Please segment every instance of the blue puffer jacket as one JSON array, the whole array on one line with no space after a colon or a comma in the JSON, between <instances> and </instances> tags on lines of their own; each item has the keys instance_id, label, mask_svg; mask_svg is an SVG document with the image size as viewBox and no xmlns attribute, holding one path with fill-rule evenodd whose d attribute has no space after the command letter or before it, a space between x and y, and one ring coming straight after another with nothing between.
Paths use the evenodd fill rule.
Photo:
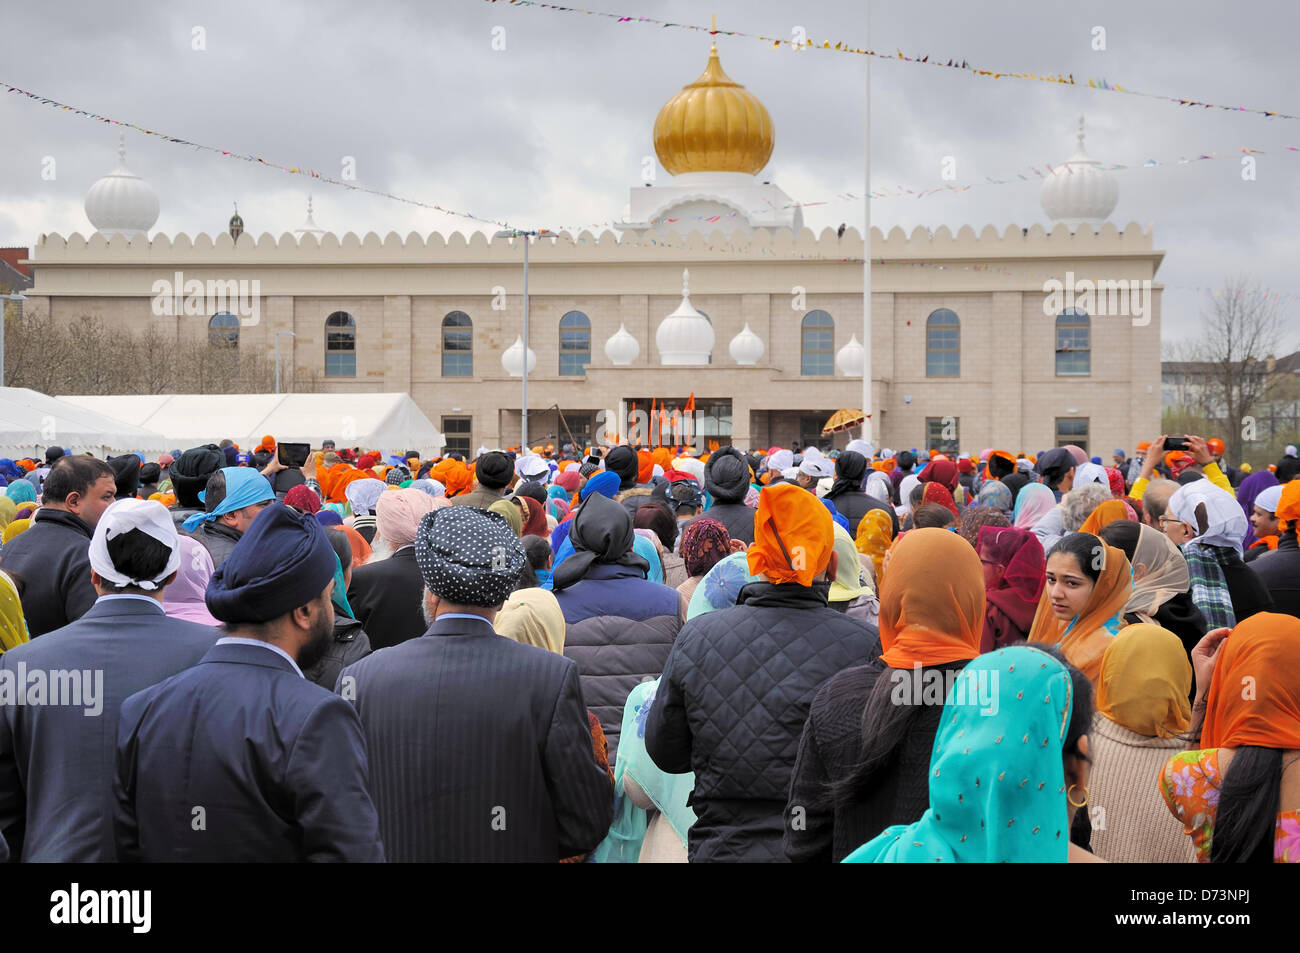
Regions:
<instances>
[{"instance_id":1,"label":"blue puffer jacket","mask_svg":"<svg viewBox=\"0 0 1300 953\"><path fill-rule=\"evenodd\" d=\"M608 740L610 764L615 762L624 704L630 691L641 681L659 677L681 625L679 594L673 588L647 581L638 568L599 563L592 565L582 580L555 594L566 619L565 655L578 664L584 703L599 719Z\"/></svg>"},{"instance_id":2,"label":"blue puffer jacket","mask_svg":"<svg viewBox=\"0 0 1300 953\"><path fill-rule=\"evenodd\" d=\"M826 606L827 585L772 584L760 581L743 587L736 606L697 617L683 627L671 651L646 726L646 749L659 768L670 773L696 772L691 804L698 818L689 833L688 851L691 862L783 862L784 813L799 742L813 697L821 685L844 668L865 663L880 653L877 629Z\"/></svg>"}]
</instances>

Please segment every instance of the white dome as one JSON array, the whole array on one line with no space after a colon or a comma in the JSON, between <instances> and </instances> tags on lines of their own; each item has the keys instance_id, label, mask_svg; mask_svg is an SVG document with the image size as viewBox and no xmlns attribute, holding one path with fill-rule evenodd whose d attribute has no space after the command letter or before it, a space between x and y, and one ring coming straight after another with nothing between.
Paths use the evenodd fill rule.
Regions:
<instances>
[{"instance_id":1,"label":"white dome","mask_svg":"<svg viewBox=\"0 0 1300 953\"><path fill-rule=\"evenodd\" d=\"M1050 219L1061 222L1073 228L1084 223L1098 224L1105 221L1118 203L1118 183L1112 175L1101 168L1099 162L1088 156L1084 149L1083 119L1079 119L1077 151L1062 165L1055 168L1041 185L1040 200L1043 209Z\"/></svg>"},{"instance_id":2,"label":"white dome","mask_svg":"<svg viewBox=\"0 0 1300 953\"><path fill-rule=\"evenodd\" d=\"M627 331L622 323L619 330L607 340L604 347L606 355L614 366L629 366L636 360L640 351L640 346L636 339Z\"/></svg>"},{"instance_id":3,"label":"white dome","mask_svg":"<svg viewBox=\"0 0 1300 953\"><path fill-rule=\"evenodd\" d=\"M521 336L517 336L516 341L502 353L501 361L504 368L511 377L523 377L523 358L524 348ZM528 348L527 355L527 373L532 374L535 369L537 361L536 354L532 348Z\"/></svg>"},{"instance_id":4,"label":"white dome","mask_svg":"<svg viewBox=\"0 0 1300 953\"><path fill-rule=\"evenodd\" d=\"M753 366L762 356L765 349L764 343L750 328L747 322L742 331L733 338L729 345L729 353L738 365Z\"/></svg>"},{"instance_id":5,"label":"white dome","mask_svg":"<svg viewBox=\"0 0 1300 953\"><path fill-rule=\"evenodd\" d=\"M146 233L157 221L160 209L157 194L144 180L129 171L125 165L124 135L120 140L117 167L94 183L86 195L84 205L85 213L95 230L106 235Z\"/></svg>"},{"instance_id":6,"label":"white dome","mask_svg":"<svg viewBox=\"0 0 1300 953\"><path fill-rule=\"evenodd\" d=\"M837 351L835 359L836 365L842 374L849 377L862 377L865 363L865 353L863 347L854 334L849 342Z\"/></svg>"},{"instance_id":7,"label":"white dome","mask_svg":"<svg viewBox=\"0 0 1300 953\"><path fill-rule=\"evenodd\" d=\"M312 197L309 195L308 200L306 221L294 231L300 241L304 235L309 234L316 236L318 241L326 232L315 223L313 213Z\"/></svg>"},{"instance_id":8,"label":"white dome","mask_svg":"<svg viewBox=\"0 0 1300 953\"><path fill-rule=\"evenodd\" d=\"M682 302L674 312L662 321L656 332L656 341L662 365L708 365L714 341L714 332L710 322L691 305L688 285L689 271L684 268Z\"/></svg>"}]
</instances>

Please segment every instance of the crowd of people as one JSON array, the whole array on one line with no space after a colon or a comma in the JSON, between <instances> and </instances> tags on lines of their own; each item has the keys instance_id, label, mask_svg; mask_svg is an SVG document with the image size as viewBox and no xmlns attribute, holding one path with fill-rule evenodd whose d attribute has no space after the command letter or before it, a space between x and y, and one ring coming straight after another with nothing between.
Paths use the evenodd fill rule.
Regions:
<instances>
[{"instance_id":1,"label":"crowd of people","mask_svg":"<svg viewBox=\"0 0 1300 953\"><path fill-rule=\"evenodd\" d=\"M435 457L324 445L302 461L284 458L271 434L247 453L228 440L145 460L48 451L44 459L0 460L0 856L16 861L1053 862L1300 862L1300 463L1294 447L1268 468L1228 467L1221 440L1163 436L1104 462L1072 444L1032 454L996 449L970 454L889 450L855 439L845 448L522 448Z\"/></svg>"}]
</instances>

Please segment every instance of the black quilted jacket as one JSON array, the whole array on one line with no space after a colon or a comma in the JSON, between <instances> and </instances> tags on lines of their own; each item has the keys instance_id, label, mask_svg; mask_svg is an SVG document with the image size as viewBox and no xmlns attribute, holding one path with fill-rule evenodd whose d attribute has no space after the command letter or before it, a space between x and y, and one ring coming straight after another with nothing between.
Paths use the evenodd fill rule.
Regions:
<instances>
[{"instance_id":1,"label":"black quilted jacket","mask_svg":"<svg viewBox=\"0 0 1300 953\"><path fill-rule=\"evenodd\" d=\"M671 773L695 772L695 786L690 800L698 819L689 834L688 852L691 862L784 862L783 817L799 742L814 694L825 681L844 668L864 663L881 651L875 627L826 607L826 584L809 589L795 584L775 585L763 582L743 587L737 606L698 617L684 625L672 647L646 727L646 750L661 769Z\"/></svg>"}]
</instances>

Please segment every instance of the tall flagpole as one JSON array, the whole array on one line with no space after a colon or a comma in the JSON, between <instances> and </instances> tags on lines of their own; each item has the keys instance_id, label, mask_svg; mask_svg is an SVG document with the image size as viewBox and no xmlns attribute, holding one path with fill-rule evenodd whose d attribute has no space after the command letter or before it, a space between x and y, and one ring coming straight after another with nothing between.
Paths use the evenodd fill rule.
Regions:
<instances>
[{"instance_id":1,"label":"tall flagpole","mask_svg":"<svg viewBox=\"0 0 1300 953\"><path fill-rule=\"evenodd\" d=\"M864 228L863 232L864 252L863 277L863 330L862 341L863 353L862 410L869 416L875 412L872 403L871 270L871 221L870 176L871 164L870 112L870 65L872 57L865 55L866 73L864 116L865 146L864 151ZM864 2L866 35L863 47L869 49L869 38L870 0ZM862 439L868 441L872 440L872 416L864 419L862 430Z\"/></svg>"}]
</instances>

